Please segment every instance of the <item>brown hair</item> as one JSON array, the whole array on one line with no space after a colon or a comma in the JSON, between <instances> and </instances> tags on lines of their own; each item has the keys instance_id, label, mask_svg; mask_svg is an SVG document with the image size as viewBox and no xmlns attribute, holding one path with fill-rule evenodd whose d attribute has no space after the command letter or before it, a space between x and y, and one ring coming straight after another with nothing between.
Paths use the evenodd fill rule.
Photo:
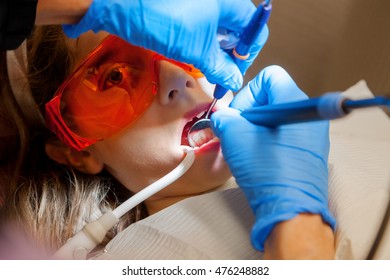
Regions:
<instances>
[{"instance_id":1,"label":"brown hair","mask_svg":"<svg viewBox=\"0 0 390 280\"><path fill-rule=\"evenodd\" d=\"M40 246L52 251L61 246L87 223L96 219L104 213L114 208L132 194L106 172L96 175L88 175L77 171L68 166L61 165L51 160L45 153L45 141L57 141L54 135L45 128L33 125L17 105L8 82L5 66L5 56L2 52L0 75L1 82L0 107L0 120L9 131L6 135L0 135L0 182L3 196L2 219L16 222L26 234ZM47 26L36 28L27 43L29 65L28 70L28 77L33 97L42 114L44 113L44 104L52 98L57 88L69 73L73 66L73 44L69 44L70 39L66 38L60 26ZM107 241L129 224L146 216L146 208L141 205L122 218L120 222L107 236Z\"/></svg>"}]
</instances>

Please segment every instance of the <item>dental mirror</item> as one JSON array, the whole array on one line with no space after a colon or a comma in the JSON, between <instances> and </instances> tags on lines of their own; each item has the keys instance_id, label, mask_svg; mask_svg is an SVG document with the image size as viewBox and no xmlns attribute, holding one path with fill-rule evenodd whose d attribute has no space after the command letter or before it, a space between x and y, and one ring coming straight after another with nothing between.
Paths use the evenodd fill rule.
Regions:
<instances>
[{"instance_id":1,"label":"dental mirror","mask_svg":"<svg viewBox=\"0 0 390 280\"><path fill-rule=\"evenodd\" d=\"M198 133L199 131L203 131L208 134L213 134L211 127L211 122L209 117L212 109L217 101L217 99L214 99L210 106L208 110L202 118L195 122L189 130L188 133L188 141L191 147L196 148L194 147L198 147L197 142L198 144Z\"/></svg>"}]
</instances>

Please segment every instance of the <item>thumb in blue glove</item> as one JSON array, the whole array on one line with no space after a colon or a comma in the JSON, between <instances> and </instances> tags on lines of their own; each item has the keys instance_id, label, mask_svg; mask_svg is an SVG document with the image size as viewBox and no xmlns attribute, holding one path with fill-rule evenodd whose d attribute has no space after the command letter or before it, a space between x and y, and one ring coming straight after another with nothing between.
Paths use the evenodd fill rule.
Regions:
<instances>
[{"instance_id":1,"label":"thumb in blue glove","mask_svg":"<svg viewBox=\"0 0 390 280\"><path fill-rule=\"evenodd\" d=\"M243 81L242 74L227 52L221 49L217 39L217 29L221 27L240 34L249 22L256 9L251 0L198 0L194 1L168 0L157 2L153 0L126 1L122 0L94 0L85 15L78 24L64 26L65 33L70 37L77 37L89 30L97 32L103 30L121 37L132 44L150 49L175 60L192 64L201 71L211 83L219 84L233 91L237 91L241 86ZM268 36L268 29L264 28L260 36L260 46L264 45ZM257 47L254 52L259 52L261 48ZM246 69L252 62L248 61Z\"/></svg>"},{"instance_id":2,"label":"thumb in blue glove","mask_svg":"<svg viewBox=\"0 0 390 280\"><path fill-rule=\"evenodd\" d=\"M296 85L289 75L281 67L273 66L265 69L241 91L233 100L229 108L217 111L211 117L213 131L220 139L223 154L234 176L248 199L256 217L251 236L253 246L257 249L263 251L265 241L270 233L277 223L292 219L299 213L321 214L323 221L335 228L335 221L328 209L328 171L327 164L329 149L328 121L286 125L273 128L258 126L248 121L240 115L241 111L252 107L300 100L308 98Z\"/></svg>"}]
</instances>

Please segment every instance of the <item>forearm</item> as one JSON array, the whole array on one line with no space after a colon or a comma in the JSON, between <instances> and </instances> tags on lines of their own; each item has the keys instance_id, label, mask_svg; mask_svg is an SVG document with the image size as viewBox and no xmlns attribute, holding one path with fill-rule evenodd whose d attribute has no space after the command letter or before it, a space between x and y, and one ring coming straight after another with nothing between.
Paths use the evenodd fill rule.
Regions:
<instances>
[{"instance_id":1,"label":"forearm","mask_svg":"<svg viewBox=\"0 0 390 280\"><path fill-rule=\"evenodd\" d=\"M88 9L93 0L39 0L37 7L36 19L35 23L38 25L57 24L72 24L76 23L81 19Z\"/></svg>"},{"instance_id":2,"label":"forearm","mask_svg":"<svg viewBox=\"0 0 390 280\"><path fill-rule=\"evenodd\" d=\"M300 214L293 219L277 224L266 241L264 247L264 259L334 259L335 252L334 235L330 226L322 221L322 216L310 214Z\"/></svg>"}]
</instances>

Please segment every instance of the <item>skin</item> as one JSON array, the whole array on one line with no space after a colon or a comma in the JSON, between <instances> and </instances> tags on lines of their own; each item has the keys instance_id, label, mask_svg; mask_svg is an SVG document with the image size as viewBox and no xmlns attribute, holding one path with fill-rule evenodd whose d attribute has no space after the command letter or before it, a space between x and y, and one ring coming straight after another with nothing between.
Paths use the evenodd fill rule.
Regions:
<instances>
[{"instance_id":1,"label":"skin","mask_svg":"<svg viewBox=\"0 0 390 280\"><path fill-rule=\"evenodd\" d=\"M181 138L184 125L189 121L189 115L193 115L207 109L212 99L203 90L198 81L181 68L166 61L159 61L159 87L157 95L154 101L147 111L133 124L111 137L92 145L82 152L78 152L64 145L48 142L46 146L46 151L51 158L61 163L71 165L85 173L96 174L104 169L108 171L126 187L132 191L137 192L162 177L178 165L185 156L181 144ZM319 215L301 214L291 220L279 223L275 227L266 241L264 255L265 259L334 259L334 236L330 227L324 223ZM170 186L148 199L146 205L150 214L155 213L185 198L214 190L226 181L231 175L222 155L218 142L206 145L197 151L195 162L188 172ZM76 56L78 62L83 61L86 56L107 34L101 33L97 34L87 33L78 40Z\"/></svg>"},{"instance_id":2,"label":"skin","mask_svg":"<svg viewBox=\"0 0 390 280\"><path fill-rule=\"evenodd\" d=\"M167 61L157 61L159 69L159 88L155 99L147 111L142 114L140 118L128 127L111 137L92 145L82 152L78 152L67 147L55 145L48 143L46 150L51 157L59 162L71 165L83 172L94 174L98 173L105 169L130 190L135 193L159 179L176 167L183 159L185 155L182 146L182 135L184 127L192 117L207 109L211 101L210 97L205 93L197 80L179 67ZM213 190L221 186L231 175L228 167L224 160L218 143L211 143L197 150L195 162L188 172L178 180L146 201L147 210L152 214L185 198ZM101 33L97 35L90 32L80 37L77 43L76 64L80 63L86 56L107 34Z\"/></svg>"},{"instance_id":3,"label":"skin","mask_svg":"<svg viewBox=\"0 0 390 280\"><path fill-rule=\"evenodd\" d=\"M313 259L324 260L322 259L332 260L335 256L335 243L334 234L329 225L323 222L321 216L303 213L290 220L282 222L276 225L264 245L264 259L300 259L302 260Z\"/></svg>"},{"instance_id":4,"label":"skin","mask_svg":"<svg viewBox=\"0 0 390 280\"><path fill-rule=\"evenodd\" d=\"M37 5L36 22L34 22L38 25L57 24L73 24L78 22L82 17L88 9L93 0L39 0Z\"/></svg>"},{"instance_id":5,"label":"skin","mask_svg":"<svg viewBox=\"0 0 390 280\"><path fill-rule=\"evenodd\" d=\"M160 88L156 98L152 105L138 121L122 132L110 138L93 145L89 150L90 154L115 177L128 188L136 192L160 178L178 165L183 158L183 150L181 146L181 137L184 126L187 122L185 115L195 107L209 104L210 99L201 89L195 79L178 67L166 61L160 61ZM199 151L196 156L196 162L187 173L168 188L161 191L146 202L149 211L153 213L184 198L212 190L219 186L229 178L230 174L219 149L215 149L205 152Z\"/></svg>"}]
</instances>

